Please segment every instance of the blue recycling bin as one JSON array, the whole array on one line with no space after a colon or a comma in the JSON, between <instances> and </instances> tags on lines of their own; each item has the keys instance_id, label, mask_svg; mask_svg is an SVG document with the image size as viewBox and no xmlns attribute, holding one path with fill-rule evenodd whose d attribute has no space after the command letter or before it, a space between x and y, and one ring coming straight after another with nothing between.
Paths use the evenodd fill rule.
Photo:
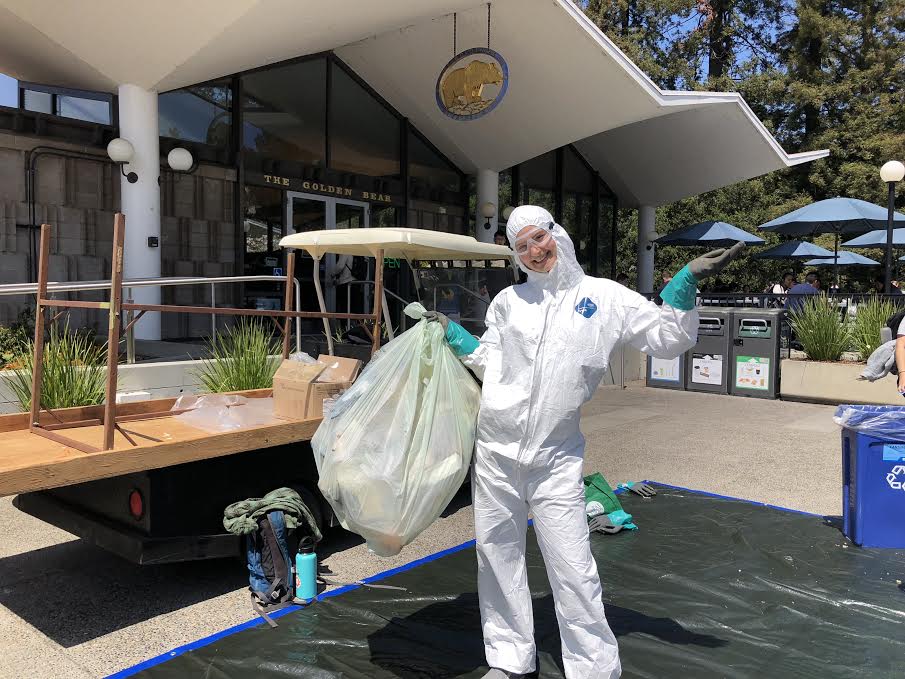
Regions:
<instances>
[{"instance_id":1,"label":"blue recycling bin","mask_svg":"<svg viewBox=\"0 0 905 679\"><path fill-rule=\"evenodd\" d=\"M905 407L893 406L840 406L837 412L837 422L843 425L842 441L843 457L843 515L844 533L854 543L863 547L871 547L905 549Z\"/></svg>"}]
</instances>

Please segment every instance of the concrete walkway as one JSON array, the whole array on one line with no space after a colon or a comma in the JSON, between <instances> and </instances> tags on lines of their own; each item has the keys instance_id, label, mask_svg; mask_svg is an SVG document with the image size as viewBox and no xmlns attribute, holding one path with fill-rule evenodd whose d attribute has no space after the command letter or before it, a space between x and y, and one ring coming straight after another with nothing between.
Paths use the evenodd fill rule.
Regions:
<instances>
[{"instance_id":1,"label":"concrete walkway","mask_svg":"<svg viewBox=\"0 0 905 679\"><path fill-rule=\"evenodd\" d=\"M20 513L6 497L0 500L0 678L81 678L103 676L254 617L250 613L243 564L237 561L203 562L140 568L85 544L70 535ZM832 420L832 407L633 388L603 388L584 412L583 427L587 440L586 470L602 472L613 484L629 480L647 479L830 515L840 515L841 480L839 432ZM330 533L320 555L338 577L352 580L391 568L474 538L467 488L455 499L445 515L394 560L370 556L359 539L341 531Z\"/></svg>"}]
</instances>

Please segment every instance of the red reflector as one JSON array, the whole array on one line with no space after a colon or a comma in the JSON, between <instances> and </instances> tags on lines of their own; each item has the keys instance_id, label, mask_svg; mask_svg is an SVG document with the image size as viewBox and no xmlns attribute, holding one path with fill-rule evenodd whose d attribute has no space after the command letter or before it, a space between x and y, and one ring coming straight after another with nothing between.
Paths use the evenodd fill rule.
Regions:
<instances>
[{"instance_id":1,"label":"red reflector","mask_svg":"<svg viewBox=\"0 0 905 679\"><path fill-rule=\"evenodd\" d=\"M143 498L139 490L134 489L130 492L129 499L129 509L132 516L137 520L142 518L144 513Z\"/></svg>"}]
</instances>

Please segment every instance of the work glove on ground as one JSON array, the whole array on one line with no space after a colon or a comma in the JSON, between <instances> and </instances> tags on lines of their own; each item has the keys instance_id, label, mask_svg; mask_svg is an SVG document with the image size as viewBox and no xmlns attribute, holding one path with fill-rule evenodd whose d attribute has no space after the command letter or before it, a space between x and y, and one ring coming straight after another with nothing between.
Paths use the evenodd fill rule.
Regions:
<instances>
[{"instance_id":1,"label":"work glove on ground","mask_svg":"<svg viewBox=\"0 0 905 679\"><path fill-rule=\"evenodd\" d=\"M745 242L738 242L730 248L726 249L724 248L712 251L700 257L693 260L688 264L688 268L691 274L699 281L717 274L729 264L732 260L736 259L745 247Z\"/></svg>"}]
</instances>

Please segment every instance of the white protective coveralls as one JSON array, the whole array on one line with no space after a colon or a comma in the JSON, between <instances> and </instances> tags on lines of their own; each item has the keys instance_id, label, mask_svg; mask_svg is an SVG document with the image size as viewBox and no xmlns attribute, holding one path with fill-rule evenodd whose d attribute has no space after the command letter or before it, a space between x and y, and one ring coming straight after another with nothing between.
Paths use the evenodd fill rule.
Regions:
<instances>
[{"instance_id":1,"label":"white protective coveralls","mask_svg":"<svg viewBox=\"0 0 905 679\"><path fill-rule=\"evenodd\" d=\"M600 579L590 547L583 488L584 439L579 429L580 409L596 391L614 347L624 342L650 355L666 359L679 356L695 344L698 321L697 311L680 311L666 304L660 307L615 282L586 276L578 263L572 241L560 225L551 226L557 249L557 261L549 274L536 273L519 264L529 281L503 290L492 302L485 317L487 328L476 350L461 358L484 382L477 428L473 491L479 573L478 584L486 658L491 667L525 675L536 667L531 593L528 588L525 558L527 521L530 510L552 590L561 638L566 679L604 679L621 676L617 642L605 618ZM515 209L507 222L507 236L514 249L516 235L526 226L550 227L554 219L543 207L523 206Z\"/></svg>"}]
</instances>

